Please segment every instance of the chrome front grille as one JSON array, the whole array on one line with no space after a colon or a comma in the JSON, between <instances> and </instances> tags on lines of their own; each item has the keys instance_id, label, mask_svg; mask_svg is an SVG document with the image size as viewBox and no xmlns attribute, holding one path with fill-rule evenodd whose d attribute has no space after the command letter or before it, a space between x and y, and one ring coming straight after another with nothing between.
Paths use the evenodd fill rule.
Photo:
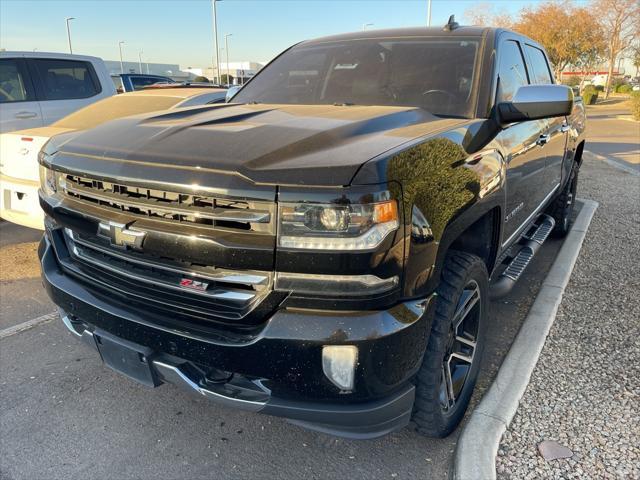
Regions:
<instances>
[{"instance_id":1,"label":"chrome front grille","mask_svg":"<svg viewBox=\"0 0 640 480\"><path fill-rule=\"evenodd\" d=\"M132 297L159 304L164 308L175 308L201 316L210 316L232 320L240 320L250 313L272 290L272 273L257 271L236 271L193 265L157 258L131 251L117 249L102 242L96 237L84 237L66 228L64 234L71 261L70 266L78 265L86 267L84 273L92 276L94 280L111 286ZM195 289L182 285L184 281L198 282L201 288Z\"/></svg>"},{"instance_id":2,"label":"chrome front grille","mask_svg":"<svg viewBox=\"0 0 640 480\"><path fill-rule=\"evenodd\" d=\"M220 198L215 196L181 193L134 186L130 186L68 174L63 176L61 186L64 194L72 199L119 211L131 216L204 226L270 233L273 229L274 207L272 203Z\"/></svg>"}]
</instances>

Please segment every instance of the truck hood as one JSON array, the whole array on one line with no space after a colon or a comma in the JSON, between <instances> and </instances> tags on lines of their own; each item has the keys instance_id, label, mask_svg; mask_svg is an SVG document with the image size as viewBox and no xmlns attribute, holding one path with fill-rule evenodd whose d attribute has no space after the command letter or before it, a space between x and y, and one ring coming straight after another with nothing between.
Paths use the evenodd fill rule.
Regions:
<instances>
[{"instance_id":1,"label":"truck hood","mask_svg":"<svg viewBox=\"0 0 640 480\"><path fill-rule=\"evenodd\" d=\"M182 184L219 185L221 177L234 176L248 183L274 185L315 185L338 186L349 184L360 166L370 160L415 138L433 134L462 125L466 120L438 118L422 109L414 107L269 105L264 104L248 105L223 104L196 107L141 115L111 121L92 129L69 136L62 135L47 148L49 154L58 151L52 162L62 168L113 178L166 178ZM161 177L151 173L158 169L165 171Z\"/></svg>"}]
</instances>

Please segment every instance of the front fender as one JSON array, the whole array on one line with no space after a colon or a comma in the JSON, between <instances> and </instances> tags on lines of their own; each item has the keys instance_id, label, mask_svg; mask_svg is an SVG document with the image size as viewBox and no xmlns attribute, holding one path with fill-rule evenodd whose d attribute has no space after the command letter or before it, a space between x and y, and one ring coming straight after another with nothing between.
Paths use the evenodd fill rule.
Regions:
<instances>
[{"instance_id":1,"label":"front fender","mask_svg":"<svg viewBox=\"0 0 640 480\"><path fill-rule=\"evenodd\" d=\"M498 208L502 211L505 199L503 187L506 169L504 159L492 142L479 152L471 154L462 146L464 135L457 130L424 140L390 156L376 166L378 171L384 170L387 181L393 180L403 187L397 198L401 198L405 221L404 296L411 297L431 293L439 283L440 269L449 246L470 226L492 209Z\"/></svg>"}]
</instances>

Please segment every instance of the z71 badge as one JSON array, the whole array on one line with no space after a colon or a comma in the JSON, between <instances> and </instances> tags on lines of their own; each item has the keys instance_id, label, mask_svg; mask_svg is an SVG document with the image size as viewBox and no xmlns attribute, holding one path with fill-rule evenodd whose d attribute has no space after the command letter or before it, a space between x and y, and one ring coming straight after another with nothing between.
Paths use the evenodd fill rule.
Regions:
<instances>
[{"instance_id":1,"label":"z71 badge","mask_svg":"<svg viewBox=\"0 0 640 480\"><path fill-rule=\"evenodd\" d=\"M210 283L190 279L186 278L180 279L180 286L182 287L200 291L206 291Z\"/></svg>"}]
</instances>

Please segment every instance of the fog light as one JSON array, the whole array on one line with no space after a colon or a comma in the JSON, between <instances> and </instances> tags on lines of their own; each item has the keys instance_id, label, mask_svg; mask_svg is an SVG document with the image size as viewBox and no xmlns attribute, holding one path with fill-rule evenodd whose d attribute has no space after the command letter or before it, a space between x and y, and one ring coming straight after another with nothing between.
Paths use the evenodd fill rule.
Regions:
<instances>
[{"instance_id":1,"label":"fog light","mask_svg":"<svg viewBox=\"0 0 640 480\"><path fill-rule=\"evenodd\" d=\"M358 354L358 347L350 345L342 346L323 346L322 359L323 372L330 381L343 391L352 391L354 387L355 371Z\"/></svg>"}]
</instances>

